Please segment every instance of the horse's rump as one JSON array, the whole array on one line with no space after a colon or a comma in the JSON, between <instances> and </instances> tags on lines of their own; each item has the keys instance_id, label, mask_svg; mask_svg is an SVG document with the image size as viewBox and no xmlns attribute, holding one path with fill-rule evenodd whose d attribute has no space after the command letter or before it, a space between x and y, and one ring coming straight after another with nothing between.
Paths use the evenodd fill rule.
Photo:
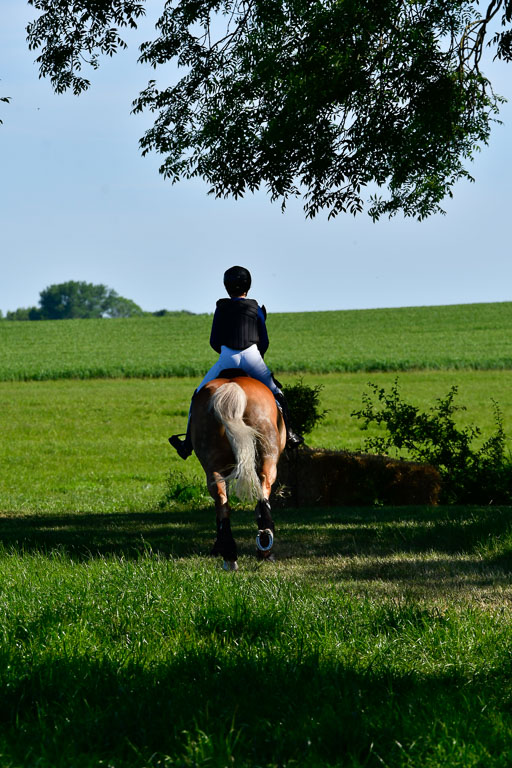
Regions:
<instances>
[{"instance_id":1,"label":"horse's rump","mask_svg":"<svg viewBox=\"0 0 512 768\"><path fill-rule=\"evenodd\" d=\"M265 474L268 463L276 465L284 444L282 420L272 393L263 383L248 376L238 376L233 379L220 377L207 383L199 392L194 401L191 422L194 450L206 473L209 484L219 478L231 482L231 487L239 497L251 500L268 498L262 486L261 472Z\"/></svg>"},{"instance_id":2,"label":"horse's rump","mask_svg":"<svg viewBox=\"0 0 512 768\"><path fill-rule=\"evenodd\" d=\"M253 500L259 500L263 498L260 480L256 472L257 456L257 443L265 439L255 428L245 423L243 418L247 405L247 396L244 390L235 382L229 381L217 388L210 397L209 409L214 415L217 421L223 426L236 463L231 472L223 477L224 481L233 483L233 487L237 496L242 499Z\"/></svg>"}]
</instances>

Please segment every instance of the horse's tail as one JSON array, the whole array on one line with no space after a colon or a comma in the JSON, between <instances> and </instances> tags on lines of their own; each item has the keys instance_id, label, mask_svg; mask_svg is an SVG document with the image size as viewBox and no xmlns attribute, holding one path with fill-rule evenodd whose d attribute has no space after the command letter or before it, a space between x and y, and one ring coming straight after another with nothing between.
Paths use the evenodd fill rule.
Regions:
<instances>
[{"instance_id":1,"label":"horse's tail","mask_svg":"<svg viewBox=\"0 0 512 768\"><path fill-rule=\"evenodd\" d=\"M234 482L234 490L239 499L256 500L263 500L263 494L260 480L256 472L256 448L259 432L243 421L243 416L247 403L247 397L243 389L234 382L229 382L220 386L211 397L210 407L216 418L225 428L227 437L234 455L236 463L231 473L223 478L227 482Z\"/></svg>"}]
</instances>

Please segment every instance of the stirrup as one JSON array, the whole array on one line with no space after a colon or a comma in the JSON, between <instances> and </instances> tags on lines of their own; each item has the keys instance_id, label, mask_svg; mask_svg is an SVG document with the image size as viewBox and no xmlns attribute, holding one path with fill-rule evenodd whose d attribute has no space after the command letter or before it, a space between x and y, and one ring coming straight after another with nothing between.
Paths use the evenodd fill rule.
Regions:
<instances>
[{"instance_id":1,"label":"stirrup","mask_svg":"<svg viewBox=\"0 0 512 768\"><path fill-rule=\"evenodd\" d=\"M291 449L295 449L304 444L304 438L291 430L287 435L286 447Z\"/></svg>"}]
</instances>

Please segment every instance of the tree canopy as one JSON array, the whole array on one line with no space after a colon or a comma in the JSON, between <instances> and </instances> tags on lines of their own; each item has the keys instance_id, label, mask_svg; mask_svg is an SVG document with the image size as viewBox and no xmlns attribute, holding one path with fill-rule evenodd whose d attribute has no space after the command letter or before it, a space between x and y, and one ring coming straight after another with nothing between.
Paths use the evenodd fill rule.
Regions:
<instances>
[{"instance_id":1,"label":"tree canopy","mask_svg":"<svg viewBox=\"0 0 512 768\"><path fill-rule=\"evenodd\" d=\"M512 60L512 0L492 0L480 13L478 3L457 0L167 0L156 26L157 38L140 44L140 60L156 67L174 59L183 70L177 82L160 88L153 79L133 103L134 112L149 110L155 114L154 124L140 140L143 155L151 150L163 154L161 172L174 183L183 178L202 177L216 196L241 196L262 187L284 206L291 196L302 196L307 217L325 208L331 217L346 211L357 214L367 205L373 219L400 212L420 219L441 210L441 204L460 178L471 178L466 165L479 146L487 143L500 101L481 69L482 53L487 42L499 58ZM100 55L112 55L125 44L119 30L135 26L145 11L144 1L128 0L28 0L41 13L27 28L30 48L41 50L37 59L41 76L49 77L57 93L71 88L77 95L91 85L81 70L86 61L96 69Z\"/></svg>"},{"instance_id":2,"label":"tree canopy","mask_svg":"<svg viewBox=\"0 0 512 768\"><path fill-rule=\"evenodd\" d=\"M11 97L2 96L4 97L0 97L0 102L7 103L9 103L11 99L9 98ZM3 121L4 120L0 119L0 124L4 123L3 122Z\"/></svg>"},{"instance_id":3,"label":"tree canopy","mask_svg":"<svg viewBox=\"0 0 512 768\"><path fill-rule=\"evenodd\" d=\"M120 296L113 290L102 284L94 284L81 281L69 281L59 284L53 284L40 292L39 307L23 308L7 313L7 320L42 320L109 317L114 318L140 316L144 314L143 310L133 301Z\"/></svg>"}]
</instances>

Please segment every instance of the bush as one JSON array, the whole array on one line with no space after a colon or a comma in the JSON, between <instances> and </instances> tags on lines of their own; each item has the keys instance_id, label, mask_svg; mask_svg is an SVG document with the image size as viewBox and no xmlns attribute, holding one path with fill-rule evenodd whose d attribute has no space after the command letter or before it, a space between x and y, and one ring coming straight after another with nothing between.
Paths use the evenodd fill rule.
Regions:
<instances>
[{"instance_id":1,"label":"bush","mask_svg":"<svg viewBox=\"0 0 512 768\"><path fill-rule=\"evenodd\" d=\"M510 455L506 455L505 448L506 437L504 432L502 417L498 404L493 400L495 427L493 435L478 448L473 443L481 434L480 428L473 426L458 428L454 421L454 414L466 408L454 402L459 389L454 385L446 396L436 399L436 404L426 413L421 413L418 408L402 399L398 386L397 379L389 393L375 384L369 383L370 392L362 395L363 408L350 414L363 421L363 430L373 423L387 430L387 435L367 438L365 442L365 450L381 453L406 451L413 460L431 464L437 468L442 478L442 490L441 501L448 503L510 503L512 499L512 466Z\"/></svg>"},{"instance_id":2,"label":"bush","mask_svg":"<svg viewBox=\"0 0 512 768\"><path fill-rule=\"evenodd\" d=\"M301 378L295 385L282 387L285 396L288 404L290 415L290 420L295 431L302 435L310 433L317 423L325 418L328 411L324 410L320 410L319 395L322 389L322 385L312 386L304 384Z\"/></svg>"}]
</instances>

